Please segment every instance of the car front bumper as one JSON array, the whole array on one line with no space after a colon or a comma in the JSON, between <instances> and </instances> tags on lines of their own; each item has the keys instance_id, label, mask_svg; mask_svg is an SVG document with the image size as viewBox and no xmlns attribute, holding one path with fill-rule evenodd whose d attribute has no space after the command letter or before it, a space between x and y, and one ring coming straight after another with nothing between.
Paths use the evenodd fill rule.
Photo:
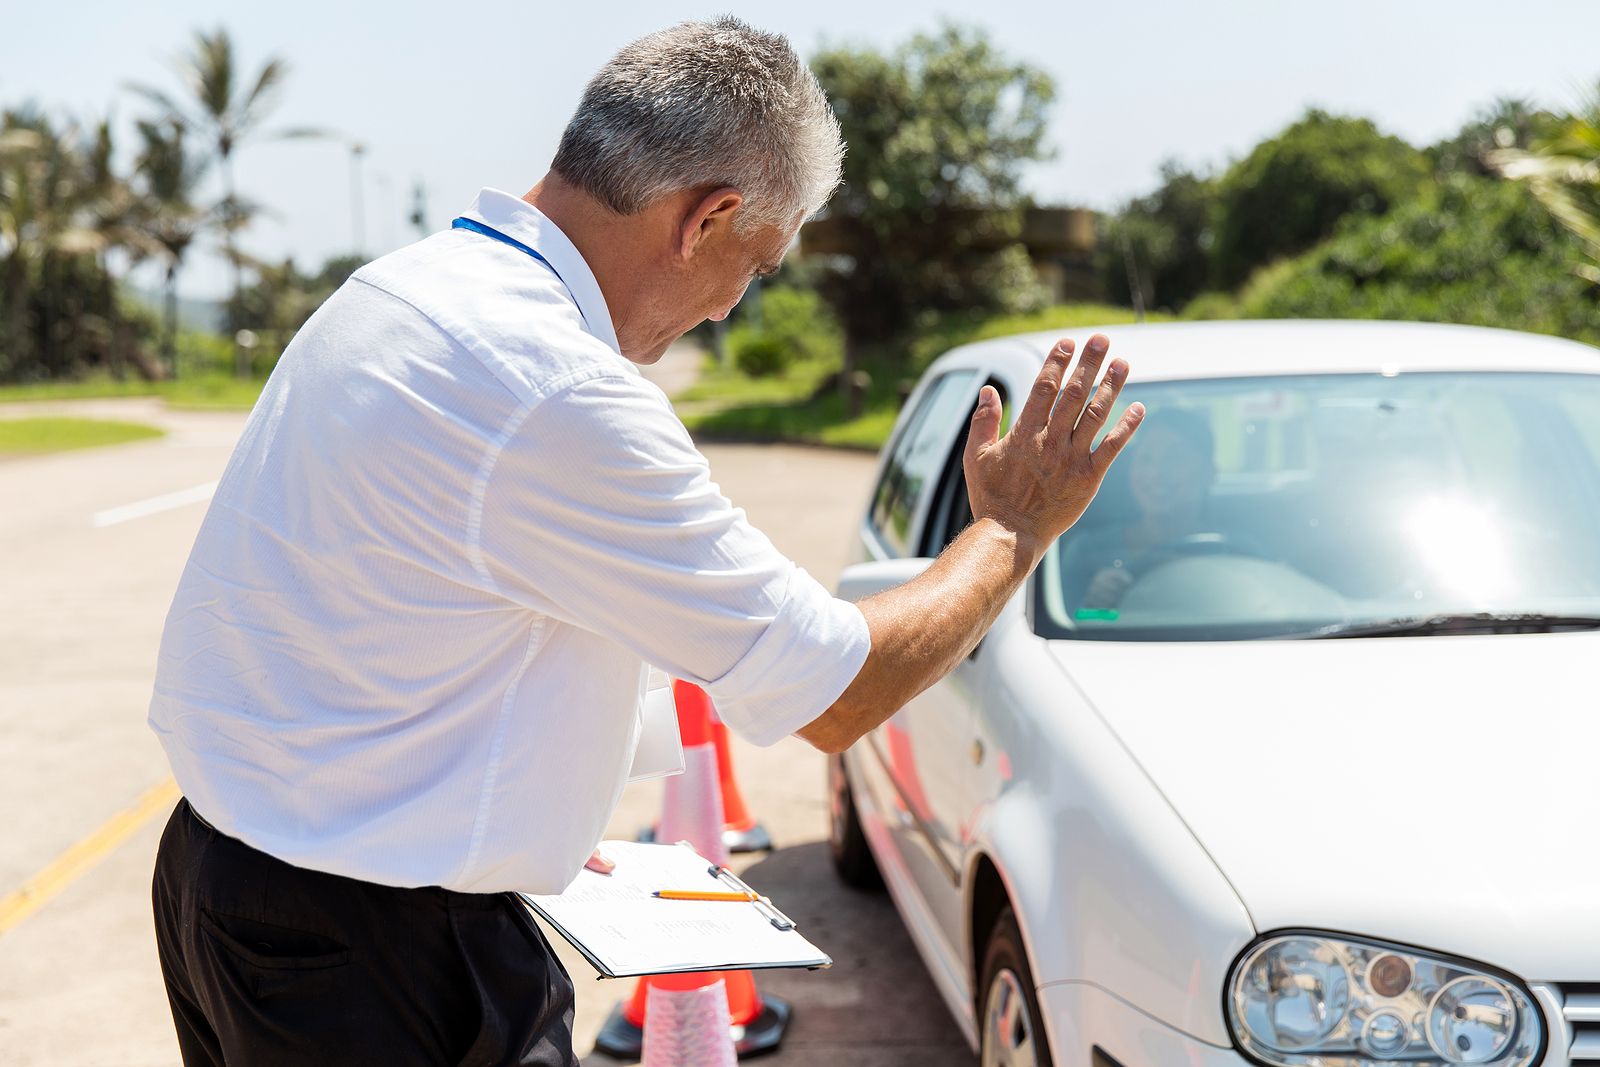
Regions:
<instances>
[{"instance_id":1,"label":"car front bumper","mask_svg":"<svg viewBox=\"0 0 1600 1067\"><path fill-rule=\"evenodd\" d=\"M1242 1067L1251 1063L1234 1049L1202 1041L1152 1018L1099 987L1081 982L1049 983L1038 990L1040 1009L1050 1036L1051 1047L1057 1067ZM1101 1058L1095 1058L1094 1049L1101 1051Z\"/></svg>"}]
</instances>

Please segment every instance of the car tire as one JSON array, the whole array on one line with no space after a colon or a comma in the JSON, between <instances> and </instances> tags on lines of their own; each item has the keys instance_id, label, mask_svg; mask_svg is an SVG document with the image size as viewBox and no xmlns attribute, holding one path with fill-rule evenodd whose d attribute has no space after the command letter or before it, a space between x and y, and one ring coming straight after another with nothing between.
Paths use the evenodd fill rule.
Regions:
<instances>
[{"instance_id":1,"label":"car tire","mask_svg":"<svg viewBox=\"0 0 1600 1067\"><path fill-rule=\"evenodd\" d=\"M834 868L838 876L846 885L863 890L879 889L883 885L881 875L862 830L842 755L832 753L828 758L828 785L830 816L830 852Z\"/></svg>"},{"instance_id":2,"label":"car tire","mask_svg":"<svg viewBox=\"0 0 1600 1067\"><path fill-rule=\"evenodd\" d=\"M1000 914L988 939L983 959L977 1004L980 1041L980 1064L984 1067L1052 1067L1053 1062L1042 1020L1034 981L1013 910L1008 906Z\"/></svg>"}]
</instances>

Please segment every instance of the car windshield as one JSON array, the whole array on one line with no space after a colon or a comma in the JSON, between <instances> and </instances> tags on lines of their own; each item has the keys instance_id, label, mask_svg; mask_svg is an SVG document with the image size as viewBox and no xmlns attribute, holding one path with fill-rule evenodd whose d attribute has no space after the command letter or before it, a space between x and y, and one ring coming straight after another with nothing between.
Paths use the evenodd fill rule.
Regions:
<instances>
[{"instance_id":1,"label":"car windshield","mask_svg":"<svg viewBox=\"0 0 1600 1067\"><path fill-rule=\"evenodd\" d=\"M1035 588L1035 626L1047 638L1126 640L1214 640L1450 631L1427 622L1600 616L1600 374L1422 373L1264 377L1129 385L1121 402L1143 401L1150 414L1084 516L1046 555Z\"/></svg>"}]
</instances>

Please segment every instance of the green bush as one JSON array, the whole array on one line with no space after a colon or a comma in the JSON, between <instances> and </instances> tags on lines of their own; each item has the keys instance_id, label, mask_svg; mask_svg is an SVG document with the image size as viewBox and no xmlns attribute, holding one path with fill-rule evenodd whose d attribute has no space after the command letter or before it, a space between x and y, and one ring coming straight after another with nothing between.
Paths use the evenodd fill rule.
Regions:
<instances>
[{"instance_id":1,"label":"green bush","mask_svg":"<svg viewBox=\"0 0 1600 1067\"><path fill-rule=\"evenodd\" d=\"M1343 223L1334 237L1302 256L1259 271L1238 295L1244 317L1370 318L1452 322L1510 328L1600 342L1600 290L1573 272L1582 255L1578 240L1560 228L1524 186L1514 183L1456 173L1423 196L1382 217L1354 217Z\"/></svg>"},{"instance_id":2,"label":"green bush","mask_svg":"<svg viewBox=\"0 0 1600 1067\"><path fill-rule=\"evenodd\" d=\"M1217 291L1209 291L1200 294L1184 306L1178 318L1190 321L1207 321L1236 319L1240 317L1240 310L1238 300L1233 294Z\"/></svg>"},{"instance_id":3,"label":"green bush","mask_svg":"<svg viewBox=\"0 0 1600 1067\"><path fill-rule=\"evenodd\" d=\"M758 317L747 310L744 320L730 330L727 342L734 364L749 377L766 377L781 374L797 363L814 362L839 363L842 357L843 335L836 318L816 292L787 286L767 286L759 296L759 323L752 321Z\"/></svg>"},{"instance_id":4,"label":"green bush","mask_svg":"<svg viewBox=\"0 0 1600 1067\"><path fill-rule=\"evenodd\" d=\"M782 340L770 334L748 328L742 327L731 330L727 343L734 363L740 372L750 377L762 378L781 374L791 362L791 353Z\"/></svg>"}]
</instances>

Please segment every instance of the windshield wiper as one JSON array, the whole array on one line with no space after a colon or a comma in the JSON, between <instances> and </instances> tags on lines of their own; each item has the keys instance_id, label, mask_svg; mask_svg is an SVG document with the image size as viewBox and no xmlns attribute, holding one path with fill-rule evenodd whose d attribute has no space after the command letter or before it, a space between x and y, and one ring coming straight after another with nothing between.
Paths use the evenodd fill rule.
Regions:
<instances>
[{"instance_id":1,"label":"windshield wiper","mask_svg":"<svg viewBox=\"0 0 1600 1067\"><path fill-rule=\"evenodd\" d=\"M1292 636L1305 639L1372 637L1402 637L1465 634L1505 634L1567 632L1600 628L1600 616L1517 612L1505 613L1474 613L1436 614L1334 624L1317 630Z\"/></svg>"}]
</instances>

